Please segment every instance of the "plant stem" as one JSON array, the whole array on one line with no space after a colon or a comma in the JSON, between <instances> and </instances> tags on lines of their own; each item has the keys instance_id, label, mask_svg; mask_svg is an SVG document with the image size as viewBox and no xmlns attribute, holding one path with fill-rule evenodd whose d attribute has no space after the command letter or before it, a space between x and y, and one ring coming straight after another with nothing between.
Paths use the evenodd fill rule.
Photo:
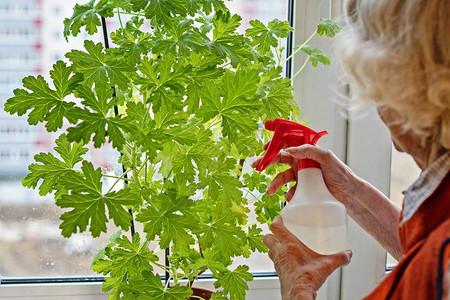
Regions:
<instances>
[{"instance_id":1,"label":"plant stem","mask_svg":"<svg viewBox=\"0 0 450 300\"><path fill-rule=\"evenodd\" d=\"M276 53L278 64L279 67L281 64L281 53L282 55L281 44L280 46L281 42L281 38L279 38L278 44L278 48L276 49Z\"/></svg>"},{"instance_id":2,"label":"plant stem","mask_svg":"<svg viewBox=\"0 0 450 300\"><path fill-rule=\"evenodd\" d=\"M145 15L143 14L128 12L120 11L121 14L126 15L132 15L145 17Z\"/></svg>"},{"instance_id":3,"label":"plant stem","mask_svg":"<svg viewBox=\"0 0 450 300\"><path fill-rule=\"evenodd\" d=\"M296 54L317 34L317 31L315 31L300 47L296 50L287 58L281 63L281 65L284 64Z\"/></svg>"},{"instance_id":4,"label":"plant stem","mask_svg":"<svg viewBox=\"0 0 450 300\"><path fill-rule=\"evenodd\" d=\"M137 175L139 175L139 174L142 170L145 166L146 167L149 160L148 156L146 159L139 169L138 168Z\"/></svg>"},{"instance_id":5,"label":"plant stem","mask_svg":"<svg viewBox=\"0 0 450 300\"><path fill-rule=\"evenodd\" d=\"M165 286L164 291L166 291L169 286L169 284L172 278L172 275L170 275L168 280L167 281L166 285Z\"/></svg>"},{"instance_id":6,"label":"plant stem","mask_svg":"<svg viewBox=\"0 0 450 300\"><path fill-rule=\"evenodd\" d=\"M170 269L169 269L164 265L154 262L154 266L155 265L164 270L165 271L170 272Z\"/></svg>"},{"instance_id":7,"label":"plant stem","mask_svg":"<svg viewBox=\"0 0 450 300\"><path fill-rule=\"evenodd\" d=\"M300 75L300 73L304 68L309 60L310 60L310 56L309 55L305 61L302 66L292 78L293 80L299 73Z\"/></svg>"},{"instance_id":8,"label":"plant stem","mask_svg":"<svg viewBox=\"0 0 450 300\"><path fill-rule=\"evenodd\" d=\"M136 168L137 162L137 158L136 147L134 144L134 146L132 149L132 155L133 163L132 167L133 179L134 183L140 188L141 188L141 185L139 179L139 170L138 172Z\"/></svg>"},{"instance_id":9,"label":"plant stem","mask_svg":"<svg viewBox=\"0 0 450 300\"><path fill-rule=\"evenodd\" d=\"M198 277L199 275L203 274L206 270L206 269L204 270L200 270L199 274L197 276L193 277L193 279L188 282L188 287L192 287L193 283Z\"/></svg>"},{"instance_id":10,"label":"plant stem","mask_svg":"<svg viewBox=\"0 0 450 300\"><path fill-rule=\"evenodd\" d=\"M208 127L207 129L210 129L214 126L220 123L221 120L219 118L215 117L216 120L213 119L213 121L211 121L211 123Z\"/></svg>"},{"instance_id":11,"label":"plant stem","mask_svg":"<svg viewBox=\"0 0 450 300\"><path fill-rule=\"evenodd\" d=\"M121 13L118 7L117 9L117 13L119 22L122 30L123 28L124 30L123 24L121 18Z\"/></svg>"},{"instance_id":12,"label":"plant stem","mask_svg":"<svg viewBox=\"0 0 450 300\"><path fill-rule=\"evenodd\" d=\"M120 177L111 175L103 174L101 175L104 177L113 178L117 179Z\"/></svg>"},{"instance_id":13,"label":"plant stem","mask_svg":"<svg viewBox=\"0 0 450 300\"><path fill-rule=\"evenodd\" d=\"M147 163L149 160L148 153L146 153L146 160L144 166L145 164L145 170L144 181L147 185L147 181L148 167Z\"/></svg>"},{"instance_id":14,"label":"plant stem","mask_svg":"<svg viewBox=\"0 0 450 300\"><path fill-rule=\"evenodd\" d=\"M110 193L116 184L122 179L126 180L124 178L125 175L131 171L131 169L129 169L125 172L118 178L117 179L110 188L107 193Z\"/></svg>"},{"instance_id":15,"label":"plant stem","mask_svg":"<svg viewBox=\"0 0 450 300\"><path fill-rule=\"evenodd\" d=\"M259 198L255 196L250 190L246 190L247 194L249 194L254 197L254 199L258 200L257 199Z\"/></svg>"}]
</instances>

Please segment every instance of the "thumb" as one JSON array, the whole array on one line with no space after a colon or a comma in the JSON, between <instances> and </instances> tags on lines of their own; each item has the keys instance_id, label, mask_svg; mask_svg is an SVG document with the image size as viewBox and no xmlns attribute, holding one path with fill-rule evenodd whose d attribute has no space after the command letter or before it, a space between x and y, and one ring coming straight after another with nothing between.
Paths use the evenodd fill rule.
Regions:
<instances>
[{"instance_id":1,"label":"thumb","mask_svg":"<svg viewBox=\"0 0 450 300\"><path fill-rule=\"evenodd\" d=\"M342 266L348 265L350 262L353 254L351 250L347 250L334 254L325 256L329 259L329 266L332 272L336 269Z\"/></svg>"}]
</instances>

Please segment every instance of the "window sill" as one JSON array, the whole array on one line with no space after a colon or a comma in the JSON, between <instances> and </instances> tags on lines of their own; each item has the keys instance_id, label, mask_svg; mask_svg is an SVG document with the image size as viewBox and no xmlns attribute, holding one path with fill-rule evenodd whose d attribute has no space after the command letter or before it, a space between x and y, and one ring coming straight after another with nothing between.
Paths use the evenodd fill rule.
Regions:
<instances>
[{"instance_id":1,"label":"window sill","mask_svg":"<svg viewBox=\"0 0 450 300\"><path fill-rule=\"evenodd\" d=\"M75 300L103 300L107 299L107 295L101 291L101 287L102 283L101 278L96 278L98 281L88 282L63 282L61 277L61 282L43 283L14 283L10 280L3 280L0 289L0 299L29 300L50 300L54 299ZM249 290L247 293L246 300L269 299L277 300L281 298L279 290L280 286L277 276L259 276L249 283ZM199 279L195 286L208 289L214 289L214 280L210 279Z\"/></svg>"}]
</instances>

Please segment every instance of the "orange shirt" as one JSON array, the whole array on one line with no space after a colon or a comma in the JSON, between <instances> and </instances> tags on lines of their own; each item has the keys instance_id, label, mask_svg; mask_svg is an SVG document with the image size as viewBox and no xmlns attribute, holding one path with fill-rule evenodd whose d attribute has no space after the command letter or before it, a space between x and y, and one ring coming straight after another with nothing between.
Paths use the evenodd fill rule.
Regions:
<instances>
[{"instance_id":1,"label":"orange shirt","mask_svg":"<svg viewBox=\"0 0 450 300\"><path fill-rule=\"evenodd\" d=\"M424 201L410 218L403 222L401 216L398 229L402 250L404 255L399 263L384 279L375 290L364 299L368 300L395 299L427 300L432 299L443 299L443 277L446 273L450 259L450 173L448 173L440 183L436 190Z\"/></svg>"}]
</instances>

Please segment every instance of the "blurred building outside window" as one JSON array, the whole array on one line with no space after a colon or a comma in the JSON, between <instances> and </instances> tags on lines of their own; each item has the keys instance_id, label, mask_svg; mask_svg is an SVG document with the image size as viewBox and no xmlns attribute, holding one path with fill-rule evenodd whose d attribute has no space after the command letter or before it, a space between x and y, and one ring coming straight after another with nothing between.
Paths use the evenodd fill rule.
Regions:
<instances>
[{"instance_id":1,"label":"blurred building outside window","mask_svg":"<svg viewBox=\"0 0 450 300\"><path fill-rule=\"evenodd\" d=\"M108 242L109 235L115 230L111 225L108 234L102 234L100 238L94 239L88 234L76 234L68 239L62 237L59 227L62 210L57 207L51 195L40 196L37 190L28 189L22 186L21 181L28 173L27 166L34 162L33 156L38 153L52 151L57 133L50 134L46 132L43 124L33 127L27 124L26 117L11 116L3 111L3 106L6 100L13 96L13 89L22 87L21 81L23 77L41 75L48 79L50 70L57 59L66 60L63 55L72 49L82 49L83 40L87 38L100 43L104 38L99 34L92 36L81 34L76 38L70 37L68 44L63 37L63 19L72 15L72 10L76 2L83 4L87 1L73 0L0 0L0 233L0 278L23 278L75 276L97 276L91 269L91 261L100 246ZM266 23L275 18L287 20L287 0L237 0L228 4L233 13L239 13L243 18L243 25L256 18ZM92 152L89 158L97 167L101 167L106 172L121 172L121 166L117 165L117 153L107 144L102 150ZM273 271L273 266L266 254L257 254L244 262L250 265L253 272ZM108 18L108 29L109 33L119 24ZM242 25L241 32L246 29Z\"/></svg>"}]
</instances>

